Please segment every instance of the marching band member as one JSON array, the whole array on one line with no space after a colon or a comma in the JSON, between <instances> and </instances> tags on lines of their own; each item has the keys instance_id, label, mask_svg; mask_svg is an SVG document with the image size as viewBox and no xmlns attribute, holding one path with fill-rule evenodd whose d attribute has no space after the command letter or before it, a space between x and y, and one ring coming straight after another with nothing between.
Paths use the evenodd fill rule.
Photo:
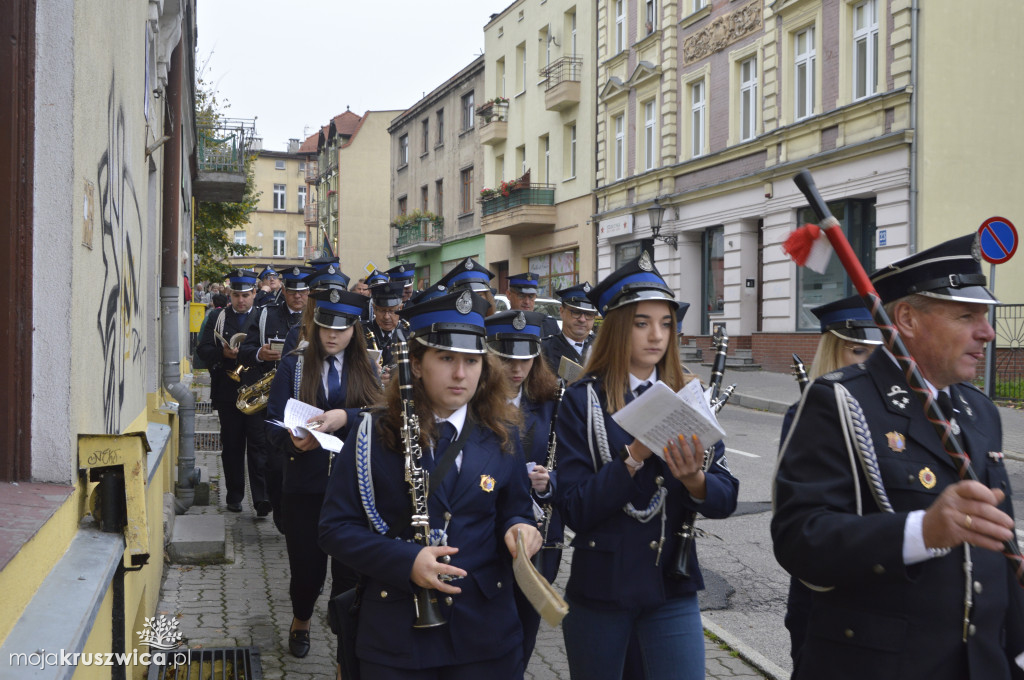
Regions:
<instances>
[{"instance_id":1,"label":"marching band member","mask_svg":"<svg viewBox=\"0 0 1024 680\"><path fill-rule=\"evenodd\" d=\"M679 305L646 253L608 276L587 295L605 319L587 363L587 374L567 388L559 410L556 429L559 483L556 498L565 522L576 534L566 597L571 609L562 624L571 677L578 680L622 679L630 637L635 633L645 674L649 680L703 678L705 673L703 632L696 592L704 587L694 551L690 553L691 578L679 579L669 573L678 538L673 529L681 524L685 511L694 509L711 518L727 517L736 507L739 482L728 470L721 444L713 450L714 463L703 472L703 446L686 431L666 443L662 459L617 425L610 416L659 379L676 391L685 383L675 340L676 315Z\"/></svg>"},{"instance_id":2,"label":"marching band member","mask_svg":"<svg viewBox=\"0 0 1024 680\"><path fill-rule=\"evenodd\" d=\"M537 274L528 272L509 276L506 293L512 310L534 311L537 297L539 293L539 282ZM558 334L560 331L556 320L552 317L545 315L541 333L544 338Z\"/></svg>"},{"instance_id":3,"label":"marching band member","mask_svg":"<svg viewBox=\"0 0 1024 680\"><path fill-rule=\"evenodd\" d=\"M882 342L882 336L859 295L846 298L813 308L811 312L819 319L822 333L808 377L812 381L823 375L853 364L863 363ZM784 621L791 637L791 656L794 668L794 678L799 665L799 656L806 635L812 600L811 590L797 579L791 577L786 613ZM785 441L799 402L790 406L784 418L780 439L780 448Z\"/></svg>"},{"instance_id":4,"label":"marching band member","mask_svg":"<svg viewBox=\"0 0 1024 680\"><path fill-rule=\"evenodd\" d=\"M593 304L586 298L591 288L589 281L581 284L562 289L556 292L561 301L560 314L562 324L561 331L544 338L542 342L542 349L544 357L551 369L557 373L562 355L582 366L595 337L593 330L597 312Z\"/></svg>"},{"instance_id":5,"label":"marching band member","mask_svg":"<svg viewBox=\"0 0 1024 680\"><path fill-rule=\"evenodd\" d=\"M401 301L405 302L411 297L414 291L415 265L409 262L404 262L386 271L390 281L394 282L398 282L402 284L400 292Z\"/></svg>"},{"instance_id":6,"label":"marching band member","mask_svg":"<svg viewBox=\"0 0 1024 680\"><path fill-rule=\"evenodd\" d=\"M515 429L520 418L507 399L508 393L498 360L485 354L484 300L466 290L421 302L402 314L410 323L408 354L385 393L385 408L354 423L331 481L321 517L320 543L329 553L363 575L364 583L355 651L363 677L378 680L417 679L476 680L480 678L513 679L523 677L522 632L515 606L511 560L520 532L531 555L540 548L541 539L533 518L525 462ZM411 499L406 467L417 471L431 472L425 503L431 534L428 546L409 540L427 528L410 524ZM403 406L415 409L415 422L403 431ZM427 609L438 619L413 625L425 617ZM399 377L408 370L408 382L403 391ZM422 484L411 498L424 500Z\"/></svg>"},{"instance_id":7,"label":"marching band member","mask_svg":"<svg viewBox=\"0 0 1024 680\"><path fill-rule=\"evenodd\" d=\"M377 346L382 352L381 358L386 371L382 377L386 383L389 378L387 368L395 362L393 356L395 346L406 339L399 325L400 312L403 306L403 297L404 283L400 280L393 280L371 288L371 296L374 314L374 320L370 323L369 327L375 337Z\"/></svg>"},{"instance_id":8,"label":"marching band member","mask_svg":"<svg viewBox=\"0 0 1024 680\"><path fill-rule=\"evenodd\" d=\"M488 308L485 316L490 316L496 311L494 301L494 291L490 286L490 281L494 278L494 274L470 257L466 257L437 282L451 292L457 292L463 290L468 290L484 298L488 303Z\"/></svg>"},{"instance_id":9,"label":"marching band member","mask_svg":"<svg viewBox=\"0 0 1024 680\"><path fill-rule=\"evenodd\" d=\"M375 370L368 357L363 333L358 324L359 316L368 302L364 296L335 287L317 291L314 295L316 307L300 333L309 343L303 353L287 353L281 360L271 386L267 412L268 419L282 420L288 399L294 398L324 410L324 414L318 417L319 430L344 439L360 409L375 402L379 395ZM317 545L317 526L331 465L332 454L319 446L312 434L299 440L286 429L270 426L267 433L272 451L284 457L282 512L290 570L290 595L294 614L289 636L289 649L294 656L301 658L309 653L309 627L316 600L324 584L328 557ZM332 559L332 596L354 586L356 575Z\"/></svg>"},{"instance_id":10,"label":"marching band member","mask_svg":"<svg viewBox=\"0 0 1024 680\"><path fill-rule=\"evenodd\" d=\"M540 572L550 583L556 579L562 552L557 547L563 540L563 529L560 515L551 505L554 493L556 474L549 466L549 450L550 430L559 392L557 379L540 357L540 334L545 315L537 312L505 311L486 318L488 351L500 358L514 395L510 402L522 411L524 421L520 432L536 510L544 505L548 514L540 517L542 537L545 541L541 554ZM524 664L528 666L535 644L541 618L517 586L515 592L524 634Z\"/></svg>"}]
</instances>

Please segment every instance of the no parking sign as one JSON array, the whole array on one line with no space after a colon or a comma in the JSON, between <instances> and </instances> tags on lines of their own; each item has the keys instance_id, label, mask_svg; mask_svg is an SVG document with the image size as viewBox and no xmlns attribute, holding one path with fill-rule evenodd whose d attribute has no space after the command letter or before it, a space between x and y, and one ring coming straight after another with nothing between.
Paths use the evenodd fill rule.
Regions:
<instances>
[{"instance_id":1,"label":"no parking sign","mask_svg":"<svg viewBox=\"0 0 1024 680\"><path fill-rule=\"evenodd\" d=\"M978 230L979 243L982 257L991 264L1000 264L1009 260L1016 251L1018 243L1018 235L1014 226L1008 219L1000 217L991 217L983 222Z\"/></svg>"}]
</instances>

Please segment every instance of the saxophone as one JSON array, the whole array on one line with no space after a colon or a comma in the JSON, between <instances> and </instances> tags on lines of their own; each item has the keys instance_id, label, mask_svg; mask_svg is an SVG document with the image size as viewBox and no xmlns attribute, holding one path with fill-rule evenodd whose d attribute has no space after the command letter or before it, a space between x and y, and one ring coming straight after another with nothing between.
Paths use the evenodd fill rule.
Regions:
<instances>
[{"instance_id":1,"label":"saxophone","mask_svg":"<svg viewBox=\"0 0 1024 680\"><path fill-rule=\"evenodd\" d=\"M238 410L247 415L255 414L266 407L268 401L271 384L276 373L276 368L269 371L257 381L251 385L239 388L238 393L238 397L235 405Z\"/></svg>"},{"instance_id":2,"label":"saxophone","mask_svg":"<svg viewBox=\"0 0 1024 680\"><path fill-rule=\"evenodd\" d=\"M422 466L419 419L416 413L413 398L413 379L407 343L401 342L396 349L402 411L402 424L400 432L405 456L405 481L409 484L412 504L411 525L414 531L414 541L424 547L429 545L430 529L428 507L428 474ZM416 616L413 628L430 628L445 624L434 590L416 587L414 594L414 604Z\"/></svg>"}]
</instances>

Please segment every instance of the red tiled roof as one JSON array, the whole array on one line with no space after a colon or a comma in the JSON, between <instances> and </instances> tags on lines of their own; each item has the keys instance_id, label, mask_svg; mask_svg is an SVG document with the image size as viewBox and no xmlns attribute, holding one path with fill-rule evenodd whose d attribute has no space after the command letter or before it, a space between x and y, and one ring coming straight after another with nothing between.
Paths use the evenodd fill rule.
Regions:
<instances>
[{"instance_id":1,"label":"red tiled roof","mask_svg":"<svg viewBox=\"0 0 1024 680\"><path fill-rule=\"evenodd\" d=\"M319 132L308 137L299 148L297 153L302 154L315 154L317 151Z\"/></svg>"},{"instance_id":2,"label":"red tiled roof","mask_svg":"<svg viewBox=\"0 0 1024 680\"><path fill-rule=\"evenodd\" d=\"M363 118L347 109L347 111L333 118L337 134L344 136L351 136L358 128Z\"/></svg>"}]
</instances>

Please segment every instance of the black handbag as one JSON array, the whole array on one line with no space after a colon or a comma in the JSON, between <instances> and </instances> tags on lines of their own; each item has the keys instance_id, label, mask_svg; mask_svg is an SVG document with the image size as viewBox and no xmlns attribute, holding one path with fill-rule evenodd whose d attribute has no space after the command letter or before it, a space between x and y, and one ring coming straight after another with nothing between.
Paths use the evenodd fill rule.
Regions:
<instances>
[{"instance_id":1,"label":"black handbag","mask_svg":"<svg viewBox=\"0 0 1024 680\"><path fill-rule=\"evenodd\" d=\"M328 606L328 618L331 629L338 637L337 661L340 667L343 680L360 680L359 663L355 651L358 616L363 588L361 581L357 586L341 593L330 600Z\"/></svg>"}]
</instances>

